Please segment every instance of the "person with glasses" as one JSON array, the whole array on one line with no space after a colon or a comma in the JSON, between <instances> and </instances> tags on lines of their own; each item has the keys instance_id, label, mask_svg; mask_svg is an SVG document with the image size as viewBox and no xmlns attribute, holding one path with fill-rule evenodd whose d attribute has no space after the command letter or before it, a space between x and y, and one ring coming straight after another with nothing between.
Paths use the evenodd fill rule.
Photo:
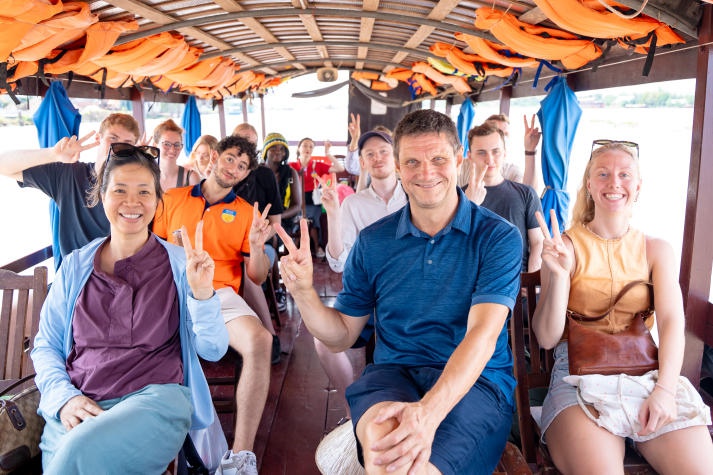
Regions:
<instances>
[{"instance_id":1,"label":"person with glasses","mask_svg":"<svg viewBox=\"0 0 713 475\"><path fill-rule=\"evenodd\" d=\"M627 436L635 441L637 449L657 473L668 474L678 473L697 474L709 473L713 462L713 445L707 426L711 423L710 412L688 380L680 375L684 351L684 312L673 250L667 242L646 235L632 226L631 219L642 186L637 144L625 141L597 140L594 144L573 211L572 225L560 236L556 215L552 210L552 235L540 214L538 218L545 239L542 252L542 290L533 319L533 329L541 346L554 349L555 360L548 392L542 409L541 430L553 461L561 473L623 473L623 461ZM600 411L585 411L585 403L578 404L578 388L562 379L569 375L566 313L570 311L593 317L606 313L621 290L634 281L650 282L653 286L637 285L623 295L604 318L595 322L580 322L592 330L616 334L630 327L637 313L650 308L651 291L656 314L645 321L650 329L655 322L658 333L658 370L637 378L645 391L639 399L623 397L621 406ZM619 375L610 376L592 375L599 378L619 378Z\"/></svg>"},{"instance_id":2,"label":"person with glasses","mask_svg":"<svg viewBox=\"0 0 713 475\"><path fill-rule=\"evenodd\" d=\"M166 191L172 188L197 184L201 180L199 174L191 169L178 165L178 161L180 154L183 149L183 129L175 123L171 118L156 126L153 132L153 144L159 148L161 153L161 157L159 164L161 171L161 185L163 190Z\"/></svg>"},{"instance_id":3,"label":"person with glasses","mask_svg":"<svg viewBox=\"0 0 713 475\"><path fill-rule=\"evenodd\" d=\"M108 235L110 227L101 202L93 207L88 207L86 203L87 195L107 157L110 145L114 143L136 144L141 134L137 122L130 114L114 113L107 116L101 123L97 132L92 132L81 138L71 137L61 139L54 147L32 150L7 151L0 154L0 173L17 181L19 186L38 189L55 201L59 210L59 219L58 230L61 259L54 259L58 268L62 258L75 249L80 248L98 237L104 237ZM80 153L96 147L96 157L93 163L79 161Z\"/></svg>"},{"instance_id":4,"label":"person with glasses","mask_svg":"<svg viewBox=\"0 0 713 475\"><path fill-rule=\"evenodd\" d=\"M233 447L224 455L219 473L228 474L257 474L256 459L252 449L267 397L270 379L272 337L262 324L260 319L239 294L243 277L242 270L243 262L247 278L259 286L267 277L269 261L263 249L265 239L273 232L267 218L270 206L259 214L257 202L252 206L234 193L233 187L246 177L257 165L257 155L254 144L241 137L229 136L222 139L217 146L218 157L210 175L198 185L168 190L164 196L163 206L156 214L153 230L159 237L168 238L185 226L191 234L201 221L205 223L203 245L215 261L214 287L221 303L221 307L231 346L242 356L242 369L236 392L237 413Z\"/></svg>"},{"instance_id":5,"label":"person with glasses","mask_svg":"<svg viewBox=\"0 0 713 475\"><path fill-rule=\"evenodd\" d=\"M214 262L202 246L202 225L196 228L193 242L184 227L182 231L184 249L163 241L148 230L162 197L157 149L114 142L108 160L101 166L90 196L91 207L102 203L110 226L109 236L97 239L66 256L42 308L39 329L31 355L36 373L35 380L40 392L39 412L45 420L41 441L43 474L90 474L163 473L179 451L190 429L207 427L213 420L211 396L197 356L213 361L222 357L228 348L228 335L220 312L220 301L213 288Z\"/></svg>"}]
</instances>

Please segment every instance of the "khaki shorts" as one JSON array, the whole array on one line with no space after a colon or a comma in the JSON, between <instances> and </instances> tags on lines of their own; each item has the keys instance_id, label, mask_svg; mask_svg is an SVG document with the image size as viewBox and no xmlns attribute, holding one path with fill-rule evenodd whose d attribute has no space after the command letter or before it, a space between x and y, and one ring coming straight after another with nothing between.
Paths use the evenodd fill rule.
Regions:
<instances>
[{"instance_id":1,"label":"khaki shorts","mask_svg":"<svg viewBox=\"0 0 713 475\"><path fill-rule=\"evenodd\" d=\"M221 304L221 310L225 323L242 316L251 316L259 320L257 315L249 306L240 295L239 295L230 287L225 287L215 291L220 300Z\"/></svg>"}]
</instances>

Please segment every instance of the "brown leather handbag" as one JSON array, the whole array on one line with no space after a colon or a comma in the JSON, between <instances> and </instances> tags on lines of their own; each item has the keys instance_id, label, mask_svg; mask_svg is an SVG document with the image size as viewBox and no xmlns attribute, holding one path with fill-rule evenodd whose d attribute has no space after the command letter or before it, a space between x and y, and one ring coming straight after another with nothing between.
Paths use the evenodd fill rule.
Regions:
<instances>
[{"instance_id":1,"label":"brown leather handbag","mask_svg":"<svg viewBox=\"0 0 713 475\"><path fill-rule=\"evenodd\" d=\"M604 314L594 317L588 317L567 309L568 325L568 353L570 374L575 375L600 374L604 375L623 374L639 376L658 368L658 349L643 321L654 313L652 290L650 306L646 311L638 312L626 330L612 334L590 328L579 323L581 321L592 322L600 320L607 316L614 308L623 295L636 285L643 284L651 286L647 281L632 281L619 292L612 305Z\"/></svg>"}]
</instances>

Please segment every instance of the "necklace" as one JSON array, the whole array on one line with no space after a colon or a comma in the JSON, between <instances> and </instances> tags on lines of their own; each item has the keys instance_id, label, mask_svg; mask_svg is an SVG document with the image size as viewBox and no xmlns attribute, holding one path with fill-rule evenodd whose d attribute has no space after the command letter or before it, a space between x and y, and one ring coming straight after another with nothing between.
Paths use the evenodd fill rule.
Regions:
<instances>
[{"instance_id":1,"label":"necklace","mask_svg":"<svg viewBox=\"0 0 713 475\"><path fill-rule=\"evenodd\" d=\"M585 224L584 223L584 227L591 233L602 239L609 240L617 240L623 238L628 232L630 228L631 227L627 225L627 226L624 232L616 236L608 238L602 236L590 228L589 223Z\"/></svg>"}]
</instances>

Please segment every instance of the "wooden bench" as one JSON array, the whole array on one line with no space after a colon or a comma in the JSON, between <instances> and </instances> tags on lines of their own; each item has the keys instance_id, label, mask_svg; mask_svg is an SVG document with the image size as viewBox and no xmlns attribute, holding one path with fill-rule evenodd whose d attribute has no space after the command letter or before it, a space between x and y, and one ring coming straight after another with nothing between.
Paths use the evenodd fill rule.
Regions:
<instances>
[{"instance_id":1,"label":"wooden bench","mask_svg":"<svg viewBox=\"0 0 713 475\"><path fill-rule=\"evenodd\" d=\"M514 365L515 376L517 380L516 401L518 416L518 426L520 434L522 451L527 463L536 468L536 473L559 473L554 465L545 446L540 443L541 432L539 426L541 406L531 405L531 396L539 393L543 398L549 385L551 372L554 364L553 351L541 348L535 335L531 330L533 317L540 287L540 272L522 273L521 278L521 291L524 301L516 303L510 323L510 335L515 364ZM625 474L647 475L655 473L644 459L631 447L627 447L624 463Z\"/></svg>"}]
</instances>

